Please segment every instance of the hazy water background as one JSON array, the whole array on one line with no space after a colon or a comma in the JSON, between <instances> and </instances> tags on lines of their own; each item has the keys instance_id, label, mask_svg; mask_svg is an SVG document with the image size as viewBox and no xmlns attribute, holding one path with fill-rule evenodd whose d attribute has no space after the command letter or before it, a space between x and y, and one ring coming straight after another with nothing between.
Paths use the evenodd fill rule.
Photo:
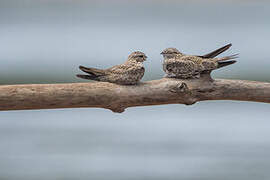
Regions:
<instances>
[{"instance_id":1,"label":"hazy water background","mask_svg":"<svg viewBox=\"0 0 270 180\"><path fill-rule=\"evenodd\" d=\"M112 179L189 179L193 180L210 179L270 179L270 155L270 115L269 104L225 101L203 102L191 106L171 105L131 108L119 115L103 109L74 109L0 112L0 180L30 179L91 179L95 180ZM214 73L215 77L221 78L244 79L269 81L269 75L270 5L269 1L232 1L228 2L220 1L189 2L185 1L122 1L22 0L0 1L0 84L83 82L74 76L78 71L79 64L104 68L124 61L131 51L140 50L146 53L149 58L145 65L147 69L144 80L161 78L163 74L161 67L162 58L159 54L161 50L167 47L176 47L186 53L195 54L204 54L229 42L233 43L232 49L224 54L240 53L240 58L237 64Z\"/></svg>"}]
</instances>

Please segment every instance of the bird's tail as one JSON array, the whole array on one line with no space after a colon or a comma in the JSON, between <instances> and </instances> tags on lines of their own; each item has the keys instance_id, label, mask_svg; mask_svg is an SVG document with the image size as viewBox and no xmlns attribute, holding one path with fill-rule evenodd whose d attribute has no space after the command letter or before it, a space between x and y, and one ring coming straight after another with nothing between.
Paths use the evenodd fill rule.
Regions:
<instances>
[{"instance_id":1,"label":"bird's tail","mask_svg":"<svg viewBox=\"0 0 270 180\"><path fill-rule=\"evenodd\" d=\"M105 75L105 71L101 69L92 68L88 68L83 66L79 66L79 69L86 73L87 73L93 76L101 76Z\"/></svg>"},{"instance_id":2,"label":"bird's tail","mask_svg":"<svg viewBox=\"0 0 270 180\"><path fill-rule=\"evenodd\" d=\"M76 76L80 78L85 79L99 81L99 77L97 76L91 75L87 75L77 74Z\"/></svg>"},{"instance_id":3,"label":"bird's tail","mask_svg":"<svg viewBox=\"0 0 270 180\"><path fill-rule=\"evenodd\" d=\"M227 50L233 45L231 44L231 43L224 46L209 53L202 56L200 57L205 58L213 58Z\"/></svg>"},{"instance_id":4,"label":"bird's tail","mask_svg":"<svg viewBox=\"0 0 270 180\"><path fill-rule=\"evenodd\" d=\"M238 61L232 60L230 61L228 61L218 62L218 67L216 68L219 68L224 67L235 63Z\"/></svg>"},{"instance_id":5,"label":"bird's tail","mask_svg":"<svg viewBox=\"0 0 270 180\"><path fill-rule=\"evenodd\" d=\"M105 71L100 69L92 68L88 68L83 66L79 66L79 69L86 73L88 73L88 75L77 74L76 76L80 78L85 79L91 80L100 81L100 77L105 75Z\"/></svg>"},{"instance_id":6,"label":"bird's tail","mask_svg":"<svg viewBox=\"0 0 270 180\"><path fill-rule=\"evenodd\" d=\"M234 55L227 56L219 58L215 58L213 59L217 62L229 60L238 58L238 54L234 54Z\"/></svg>"},{"instance_id":7,"label":"bird's tail","mask_svg":"<svg viewBox=\"0 0 270 180\"><path fill-rule=\"evenodd\" d=\"M236 63L237 61L231 59L235 59L238 58L238 54L234 54L234 55L227 56L219 58L215 58L215 60L218 64L218 67L217 68L225 67L226 66Z\"/></svg>"}]
</instances>

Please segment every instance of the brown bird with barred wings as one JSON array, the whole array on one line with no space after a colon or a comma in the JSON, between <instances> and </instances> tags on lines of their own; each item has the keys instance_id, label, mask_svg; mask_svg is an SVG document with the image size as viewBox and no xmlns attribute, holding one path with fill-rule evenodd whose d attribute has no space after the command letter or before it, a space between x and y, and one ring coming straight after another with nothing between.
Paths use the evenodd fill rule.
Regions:
<instances>
[{"instance_id":1,"label":"brown bird with barred wings","mask_svg":"<svg viewBox=\"0 0 270 180\"><path fill-rule=\"evenodd\" d=\"M109 82L124 85L133 85L138 83L142 78L144 74L145 70L143 66L143 62L145 61L147 57L144 53L139 51L135 51L128 56L128 58L125 63L111 67L112 68L104 69L88 68L83 66L79 66L80 69L84 72L88 73L88 75L84 75L78 74L77 77L96 81Z\"/></svg>"},{"instance_id":2,"label":"brown bird with barred wings","mask_svg":"<svg viewBox=\"0 0 270 180\"><path fill-rule=\"evenodd\" d=\"M186 55L182 53L175 48L168 48L162 51L161 55L162 54L164 58L163 69L166 73L166 77L178 78L182 79L191 78L199 78L201 73L209 73L213 70L232 64L236 62L235 60L230 60L237 58L237 54L232 55L219 58L214 58L218 55L225 51L231 47L231 44L229 44L216 50L210 53L206 54L202 56L190 55Z\"/></svg>"}]
</instances>

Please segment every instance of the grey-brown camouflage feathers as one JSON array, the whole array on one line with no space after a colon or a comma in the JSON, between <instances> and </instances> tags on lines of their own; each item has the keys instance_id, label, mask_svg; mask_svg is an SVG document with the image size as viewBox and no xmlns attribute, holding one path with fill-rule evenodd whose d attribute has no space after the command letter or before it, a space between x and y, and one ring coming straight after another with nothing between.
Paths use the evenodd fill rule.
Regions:
<instances>
[{"instance_id":1,"label":"grey-brown camouflage feathers","mask_svg":"<svg viewBox=\"0 0 270 180\"><path fill-rule=\"evenodd\" d=\"M237 58L236 55L229 56L218 58L213 58L216 56L225 51L231 47L231 44L229 44L212 52L202 56L188 55L181 53L176 49L174 48L168 48L162 51L162 53L161 53L164 57L163 69L166 73L166 77L183 78L183 79L190 78L196 78L200 77L200 74L204 73L208 73L216 69L235 63L236 61L230 59L234 59Z\"/></svg>"},{"instance_id":2,"label":"grey-brown camouflage feathers","mask_svg":"<svg viewBox=\"0 0 270 180\"><path fill-rule=\"evenodd\" d=\"M89 68L82 66L79 67L82 71L88 73L88 75L77 75L77 77L85 79L88 79L98 81L108 82L125 85L130 85L137 84L142 78L144 74L145 70L143 66L143 62L145 61L147 57L144 53L137 51L132 53L128 56L128 57L127 61L125 63L118 65L112 67L107 69L102 70L104 69Z\"/></svg>"}]
</instances>

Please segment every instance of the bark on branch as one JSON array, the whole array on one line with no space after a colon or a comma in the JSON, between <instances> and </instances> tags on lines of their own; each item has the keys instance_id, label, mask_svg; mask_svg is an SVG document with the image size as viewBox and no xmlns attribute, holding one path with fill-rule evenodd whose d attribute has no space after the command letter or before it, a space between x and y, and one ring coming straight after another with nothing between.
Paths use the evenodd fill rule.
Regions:
<instances>
[{"instance_id":1,"label":"bark on branch","mask_svg":"<svg viewBox=\"0 0 270 180\"><path fill-rule=\"evenodd\" d=\"M103 82L95 83L81 83L59 84L42 84L20 85L4 85L0 86L0 110L15 110L38 109L72 108L87 107L91 107L106 108L119 113L124 111L127 107L142 106L169 104L183 104L190 105L199 101L210 100L229 100L250 101L270 103L270 83L240 80L228 80L222 79L212 80L209 75L205 75L199 79L182 80L165 78L141 83L135 86L126 86Z\"/></svg>"}]
</instances>

